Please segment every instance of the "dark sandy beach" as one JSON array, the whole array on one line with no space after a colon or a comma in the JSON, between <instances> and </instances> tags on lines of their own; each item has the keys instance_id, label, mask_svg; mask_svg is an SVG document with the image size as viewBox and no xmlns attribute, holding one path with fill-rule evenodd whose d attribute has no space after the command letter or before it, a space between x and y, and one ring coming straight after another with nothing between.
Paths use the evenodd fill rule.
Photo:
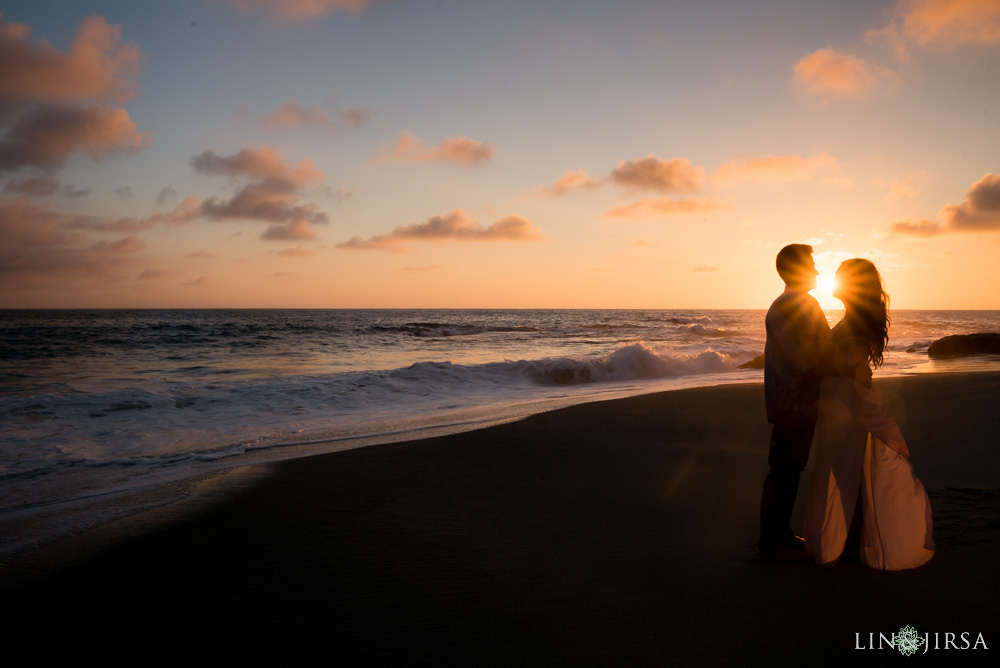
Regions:
<instances>
[{"instance_id":1,"label":"dark sandy beach","mask_svg":"<svg viewBox=\"0 0 1000 668\"><path fill-rule=\"evenodd\" d=\"M250 481L231 493L212 492L197 510L163 523L164 509L63 541L2 568L9 648L28 633L47 640L37 656L128 665L167 662L279 665L371 665L429 663L456 665L703 665L880 662L902 659L895 650L857 650L856 643L912 625L919 633L968 635L972 643L981 633L989 650L930 649L923 659L986 662L1000 647L1000 448L1000 374L956 374L878 380L909 443L916 471L932 496L938 552L930 563L915 571L875 572L853 560L825 570L807 562L779 565L763 562L756 555L758 507L769 436L760 384L685 390L582 405L475 432L287 461L232 476ZM795 526L800 530L808 470L800 487Z\"/></svg>"}]
</instances>

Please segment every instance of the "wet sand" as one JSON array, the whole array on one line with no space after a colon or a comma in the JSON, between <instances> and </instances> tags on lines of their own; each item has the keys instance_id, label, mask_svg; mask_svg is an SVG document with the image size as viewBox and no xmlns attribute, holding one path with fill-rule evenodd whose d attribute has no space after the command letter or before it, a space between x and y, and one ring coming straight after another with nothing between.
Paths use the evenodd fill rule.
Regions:
<instances>
[{"instance_id":1,"label":"wet sand","mask_svg":"<svg viewBox=\"0 0 1000 668\"><path fill-rule=\"evenodd\" d=\"M685 390L575 406L480 431L293 460L239 472L193 503L197 510L179 514L169 507L57 543L2 570L10 637L38 636L44 656L77 660L238 662L259 665L372 665L430 663L454 665L716 665L756 662L829 664L860 660L884 662L897 651L855 649L910 624L922 634L969 633L972 643L981 632L989 650L947 650L952 659L984 661L1000 647L1000 447L1000 373L878 379L908 440L916 472L932 496L938 554L917 571L876 572L853 560L825 570L807 562L779 565L763 562L756 555L758 507L769 436L760 384ZM801 483L794 526L800 529L809 470Z\"/></svg>"}]
</instances>

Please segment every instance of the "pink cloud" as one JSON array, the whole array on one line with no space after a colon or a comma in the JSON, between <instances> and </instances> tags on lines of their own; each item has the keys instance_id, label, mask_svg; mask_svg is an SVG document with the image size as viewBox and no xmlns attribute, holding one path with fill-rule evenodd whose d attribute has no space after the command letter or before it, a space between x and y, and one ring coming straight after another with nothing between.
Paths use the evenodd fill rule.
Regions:
<instances>
[{"instance_id":1,"label":"pink cloud","mask_svg":"<svg viewBox=\"0 0 1000 668\"><path fill-rule=\"evenodd\" d=\"M337 12L346 12L357 15L369 6L369 0L229 0L230 4L243 13L262 12L281 22L297 24L323 18Z\"/></svg>"},{"instance_id":2,"label":"pink cloud","mask_svg":"<svg viewBox=\"0 0 1000 668\"><path fill-rule=\"evenodd\" d=\"M34 44L30 41L30 28L25 24L4 22L0 13L0 101L7 104L40 102L62 104L91 100L102 100L119 103L132 99L138 86L137 79L144 57L138 46L130 42L121 45L121 27L109 25L103 17L93 17L83 20L72 45L66 53L60 52L44 39Z\"/></svg>"},{"instance_id":3,"label":"pink cloud","mask_svg":"<svg viewBox=\"0 0 1000 668\"><path fill-rule=\"evenodd\" d=\"M317 127L330 130L339 129L345 127L359 127L369 121L373 115L372 110L361 108L350 108L337 111L337 118L332 118L318 106L302 108L293 100L288 100L283 106L270 115L259 119L263 125L271 128L294 127Z\"/></svg>"},{"instance_id":4,"label":"pink cloud","mask_svg":"<svg viewBox=\"0 0 1000 668\"><path fill-rule=\"evenodd\" d=\"M239 189L231 199L223 200L214 197L206 198L201 205L201 214L214 220L241 219L260 220L273 223L260 237L267 240L314 240L318 237L309 225L327 223L327 217L312 204L299 204L299 190L307 184L323 180L324 176L315 166L311 159L306 159L293 167L285 163L280 152L269 148L256 149L244 149L230 156L220 156L210 149L192 159L191 164L202 173L225 175L231 178L256 179Z\"/></svg>"},{"instance_id":5,"label":"pink cloud","mask_svg":"<svg viewBox=\"0 0 1000 668\"><path fill-rule=\"evenodd\" d=\"M211 150L206 150L191 160L192 166L198 171L210 174L219 174L234 177L247 177L268 178L284 182L296 187L300 187L314 181L323 181L324 174L316 168L313 160L306 158L294 167L284 164L282 152L266 147L259 149L243 149L230 156L220 156Z\"/></svg>"},{"instance_id":6,"label":"pink cloud","mask_svg":"<svg viewBox=\"0 0 1000 668\"><path fill-rule=\"evenodd\" d=\"M89 219L63 214L48 207L34 204L25 198L21 197L13 200L0 198L0 284L4 291L33 285L50 284L53 278L61 277L83 280L95 279L104 280L128 277L137 271L140 260L135 254L146 245L141 239L131 236L112 241L108 240L88 243L86 233L74 224Z\"/></svg>"},{"instance_id":7,"label":"pink cloud","mask_svg":"<svg viewBox=\"0 0 1000 668\"><path fill-rule=\"evenodd\" d=\"M433 216L423 223L397 227L390 234L378 235L365 239L358 236L335 246L339 248L359 250L402 250L406 241L418 241L439 242L448 240L469 241L538 241L543 238L539 231L529 220L515 215L509 216L486 227L477 224L460 208L442 216Z\"/></svg>"},{"instance_id":8,"label":"pink cloud","mask_svg":"<svg viewBox=\"0 0 1000 668\"><path fill-rule=\"evenodd\" d=\"M641 219L676 214L684 214L705 212L718 210L724 208L724 205L709 197L703 198L686 198L677 200L668 198L649 199L645 198L637 202L612 208L603 215L606 219Z\"/></svg>"},{"instance_id":9,"label":"pink cloud","mask_svg":"<svg viewBox=\"0 0 1000 668\"><path fill-rule=\"evenodd\" d=\"M795 66L794 82L798 88L808 93L819 96L850 97L861 96L874 88L877 80L870 67L863 59L847 54L840 53L828 47L816 51L800 60Z\"/></svg>"},{"instance_id":10,"label":"pink cloud","mask_svg":"<svg viewBox=\"0 0 1000 668\"><path fill-rule=\"evenodd\" d=\"M18 117L14 124L8 127L0 140L0 173L26 166L41 168L60 167L73 153L82 153L94 159L136 152L149 146L151 139L148 135L136 132L136 126L124 109L90 105L75 107L35 107Z\"/></svg>"},{"instance_id":11,"label":"pink cloud","mask_svg":"<svg viewBox=\"0 0 1000 668\"><path fill-rule=\"evenodd\" d=\"M572 190L584 190L591 191L600 187L601 183L591 178L583 168L580 168L575 171L568 170L550 186L532 189L532 193L538 196L545 197L559 197Z\"/></svg>"},{"instance_id":12,"label":"pink cloud","mask_svg":"<svg viewBox=\"0 0 1000 668\"><path fill-rule=\"evenodd\" d=\"M426 146L422 140L407 131L396 136L391 147L385 146L375 152L372 159L373 165L385 162L401 162L410 163L434 161L439 162L448 162L471 166L492 158L496 150L492 144L461 137L444 138L437 146Z\"/></svg>"},{"instance_id":13,"label":"pink cloud","mask_svg":"<svg viewBox=\"0 0 1000 668\"><path fill-rule=\"evenodd\" d=\"M986 174L966 191L963 202L957 205L951 204L944 206L939 212L939 221L921 220L909 220L892 223L889 227L891 233L906 235L927 237L947 233L967 232L971 233L1000 231L1000 175Z\"/></svg>"},{"instance_id":14,"label":"pink cloud","mask_svg":"<svg viewBox=\"0 0 1000 668\"><path fill-rule=\"evenodd\" d=\"M701 192L702 169L694 165L687 158L676 158L668 160L661 160L652 153L645 157L634 160L621 160L611 174L611 178L620 185L637 190L650 190L664 192Z\"/></svg>"}]
</instances>

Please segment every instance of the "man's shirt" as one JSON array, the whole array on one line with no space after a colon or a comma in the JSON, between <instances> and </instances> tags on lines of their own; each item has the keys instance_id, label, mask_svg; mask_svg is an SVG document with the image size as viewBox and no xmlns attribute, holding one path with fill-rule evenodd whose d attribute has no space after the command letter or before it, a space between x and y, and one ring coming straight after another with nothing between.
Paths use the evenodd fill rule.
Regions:
<instances>
[{"instance_id":1,"label":"man's shirt","mask_svg":"<svg viewBox=\"0 0 1000 668\"><path fill-rule=\"evenodd\" d=\"M768 421L773 423L778 415L787 411L792 411L811 417L815 416L819 385L818 367L822 350L829 328L824 314L817 301L806 292L786 287L785 291L773 302L766 316L766 337L764 375L765 383L765 398Z\"/></svg>"}]
</instances>

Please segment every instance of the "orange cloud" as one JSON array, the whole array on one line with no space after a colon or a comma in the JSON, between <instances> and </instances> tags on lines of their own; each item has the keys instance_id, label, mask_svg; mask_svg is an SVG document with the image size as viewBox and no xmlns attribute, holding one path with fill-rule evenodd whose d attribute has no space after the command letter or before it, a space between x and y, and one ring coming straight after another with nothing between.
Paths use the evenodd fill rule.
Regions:
<instances>
[{"instance_id":1,"label":"orange cloud","mask_svg":"<svg viewBox=\"0 0 1000 668\"><path fill-rule=\"evenodd\" d=\"M280 21L290 23L304 23L311 20L320 19L336 12L345 11L356 15L368 7L370 0L230 0L231 4L239 10L245 13L259 11L263 12Z\"/></svg>"},{"instance_id":2,"label":"orange cloud","mask_svg":"<svg viewBox=\"0 0 1000 668\"><path fill-rule=\"evenodd\" d=\"M336 111L338 119L331 119L327 113L317 106L303 108L297 105L294 100L288 100L283 106L269 116L258 119L262 124L271 128L294 127L316 127L333 130L349 126L358 127L370 120L373 115L372 110L361 108L350 108Z\"/></svg>"},{"instance_id":3,"label":"orange cloud","mask_svg":"<svg viewBox=\"0 0 1000 668\"><path fill-rule=\"evenodd\" d=\"M21 116L8 128L0 141L0 174L26 166L45 168L59 167L74 153L82 153L94 159L139 151L149 146L151 139L148 135L136 132L136 126L124 109L93 106L75 107L36 107Z\"/></svg>"},{"instance_id":4,"label":"orange cloud","mask_svg":"<svg viewBox=\"0 0 1000 668\"><path fill-rule=\"evenodd\" d=\"M397 227L389 234L373 236L367 239L356 237L335 246L339 248L357 250L402 250L405 241L423 241L438 242L447 240L470 241L538 241L543 238L539 231L529 220L514 214L485 227L478 225L460 208L442 216L433 216L423 223Z\"/></svg>"},{"instance_id":5,"label":"orange cloud","mask_svg":"<svg viewBox=\"0 0 1000 668\"><path fill-rule=\"evenodd\" d=\"M296 187L302 186L312 181L322 181L324 177L323 173L315 168L314 162L308 157L293 168L285 164L282 153L278 150L265 147L260 149L243 149L231 156L220 156L210 149L190 160L192 165L198 171L211 174L220 174L236 177L244 176L280 180Z\"/></svg>"},{"instance_id":6,"label":"orange cloud","mask_svg":"<svg viewBox=\"0 0 1000 668\"><path fill-rule=\"evenodd\" d=\"M734 160L727 163L712 173L712 180L725 181L749 181L757 183L783 183L807 180L822 172L834 172L838 166L836 158L826 153L820 153L809 157L803 157L795 155L763 156L748 158L741 161Z\"/></svg>"},{"instance_id":7,"label":"orange cloud","mask_svg":"<svg viewBox=\"0 0 1000 668\"><path fill-rule=\"evenodd\" d=\"M963 202L958 205L946 205L939 212L940 221L920 220L912 221L908 220L893 223L888 227L891 233L915 236L933 236L944 233L963 232L993 232L1000 231L1000 175L986 174L980 179L966 192Z\"/></svg>"},{"instance_id":8,"label":"orange cloud","mask_svg":"<svg viewBox=\"0 0 1000 668\"><path fill-rule=\"evenodd\" d=\"M1000 4L995 0L905 0L897 4L896 14L902 25L902 31L906 37L921 46L934 45L949 49L968 44L994 44L1000 42Z\"/></svg>"},{"instance_id":9,"label":"orange cloud","mask_svg":"<svg viewBox=\"0 0 1000 668\"><path fill-rule=\"evenodd\" d=\"M571 190L584 190L591 191L600 187L601 183L591 178L583 168L580 168L575 171L568 170L550 186L532 189L532 194L542 197L559 197L565 194Z\"/></svg>"},{"instance_id":10,"label":"orange cloud","mask_svg":"<svg viewBox=\"0 0 1000 668\"><path fill-rule=\"evenodd\" d=\"M714 266L700 265L702 266L697 266L693 269L693 273L713 273L719 271L718 267Z\"/></svg>"},{"instance_id":11,"label":"orange cloud","mask_svg":"<svg viewBox=\"0 0 1000 668\"><path fill-rule=\"evenodd\" d=\"M139 47L132 43L121 44L121 28L109 25L102 17L85 18L78 31L75 40L66 53L60 52L45 40L32 44L30 40L30 29L26 24L4 22L0 12L0 103L0 108L13 103L30 103L39 102L64 104L88 100L104 100L119 103L132 99L137 88L137 76L142 67L144 57Z\"/></svg>"},{"instance_id":12,"label":"orange cloud","mask_svg":"<svg viewBox=\"0 0 1000 668\"><path fill-rule=\"evenodd\" d=\"M154 280L176 276L177 272L170 270L145 269L138 275L138 280Z\"/></svg>"},{"instance_id":13,"label":"orange cloud","mask_svg":"<svg viewBox=\"0 0 1000 668\"><path fill-rule=\"evenodd\" d=\"M474 165L493 157L496 148L491 144L464 137L444 138L439 145L427 147L422 140L411 133L405 132L396 136L391 147L384 146L376 151L372 158L372 164L379 164L385 162L401 162L410 163L434 161L470 165Z\"/></svg>"},{"instance_id":14,"label":"orange cloud","mask_svg":"<svg viewBox=\"0 0 1000 668\"><path fill-rule=\"evenodd\" d=\"M616 183L632 189L641 190L651 190L663 192L701 192L700 182L702 178L702 169L694 165L687 158L676 158L669 160L661 160L652 153L645 157L634 160L621 160L611 173L611 177Z\"/></svg>"},{"instance_id":15,"label":"orange cloud","mask_svg":"<svg viewBox=\"0 0 1000 668\"><path fill-rule=\"evenodd\" d=\"M0 16L0 174L29 166L44 169L59 168L72 154L81 153L95 159L141 150L150 144L151 137L136 131L136 126L124 109L98 105L93 102L122 102L131 98L137 89L136 78L144 60L141 51L132 43L121 45L120 27L110 25L102 18L90 18L83 21L71 48L63 54L43 39L35 45L30 40L30 30L25 24L4 22Z\"/></svg>"},{"instance_id":16,"label":"orange cloud","mask_svg":"<svg viewBox=\"0 0 1000 668\"><path fill-rule=\"evenodd\" d=\"M33 204L25 198L0 199L0 285L4 291L26 286L48 284L53 277L68 277L76 279L106 279L123 278L136 273L140 261L134 255L146 245L140 238L130 236L114 241L104 240L88 244L86 234L74 224L89 219L63 214L48 207Z\"/></svg>"},{"instance_id":17,"label":"orange cloud","mask_svg":"<svg viewBox=\"0 0 1000 668\"><path fill-rule=\"evenodd\" d=\"M895 202L904 199L914 198L918 194L915 189L926 183L929 174L923 170L919 170L908 173L902 177L890 179L879 178L874 180L874 184L880 186L887 187L888 191L883 200L887 202Z\"/></svg>"},{"instance_id":18,"label":"orange cloud","mask_svg":"<svg viewBox=\"0 0 1000 668\"><path fill-rule=\"evenodd\" d=\"M796 65L794 81L798 87L808 93L820 96L849 97L862 95L870 91L876 85L876 78L864 60L851 55L838 53L831 48L824 48L816 51L800 60Z\"/></svg>"},{"instance_id":19,"label":"orange cloud","mask_svg":"<svg viewBox=\"0 0 1000 668\"><path fill-rule=\"evenodd\" d=\"M305 159L294 167L285 164L281 153L273 148L243 149L231 156L220 156L209 149L192 159L191 163L198 172L223 175L233 178L250 178L255 180L239 189L233 197L227 200L210 197L201 202L200 214L215 220L236 219L251 219L274 223L261 235L262 240L314 240L318 237L309 224L325 224L328 218L312 204L299 204L299 190L309 183L323 180L324 176L315 166L311 159Z\"/></svg>"},{"instance_id":20,"label":"orange cloud","mask_svg":"<svg viewBox=\"0 0 1000 668\"><path fill-rule=\"evenodd\" d=\"M313 251L309 251L301 246L283 249L275 252L276 255L287 257L305 257L313 255Z\"/></svg>"},{"instance_id":21,"label":"orange cloud","mask_svg":"<svg viewBox=\"0 0 1000 668\"><path fill-rule=\"evenodd\" d=\"M651 199L645 198L637 202L612 208L603 215L606 219L643 219L681 213L694 213L712 211L722 209L724 205L709 197L703 198L688 198L677 200L666 198Z\"/></svg>"}]
</instances>

